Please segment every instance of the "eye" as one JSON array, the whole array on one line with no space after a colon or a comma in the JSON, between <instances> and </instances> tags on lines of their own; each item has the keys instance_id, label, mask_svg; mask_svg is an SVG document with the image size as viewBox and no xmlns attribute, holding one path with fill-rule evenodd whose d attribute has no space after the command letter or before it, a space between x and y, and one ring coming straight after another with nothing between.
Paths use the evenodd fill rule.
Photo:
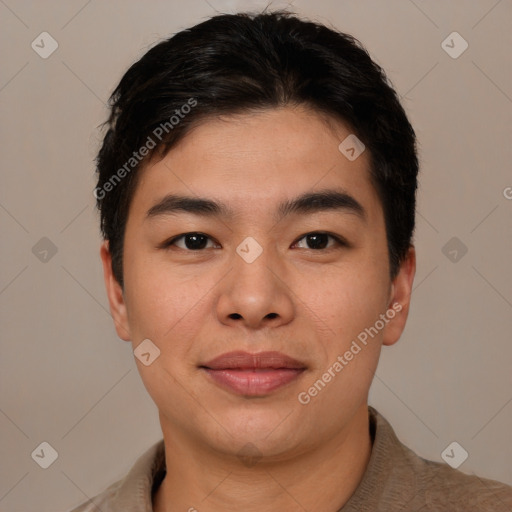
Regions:
<instances>
[{"instance_id":1,"label":"eye","mask_svg":"<svg viewBox=\"0 0 512 512\"><path fill-rule=\"evenodd\" d=\"M179 235L167 241L162 245L165 247L169 247L175 245L181 249L193 251L199 251L206 248L207 242L212 239L206 235L202 233L196 232L190 232ZM184 246L179 246L176 242L183 239Z\"/></svg>"},{"instance_id":2,"label":"eye","mask_svg":"<svg viewBox=\"0 0 512 512\"><path fill-rule=\"evenodd\" d=\"M191 232L179 235L163 243L161 247L166 248L175 246L181 249L196 252L208 248L208 241L213 242L213 240L206 234L198 232ZM303 236L293 244L296 246L304 239L309 247L298 247L301 248L312 249L317 251L333 249L337 246L343 246L348 247L349 245L344 239L336 235L324 232L312 232ZM333 244L329 245L329 239L334 240Z\"/></svg>"},{"instance_id":3,"label":"eye","mask_svg":"<svg viewBox=\"0 0 512 512\"><path fill-rule=\"evenodd\" d=\"M348 246L348 243L343 239L335 235L323 232L313 232L305 235L293 245L297 245L301 240L306 240L306 243L312 247L298 247L301 248L311 248L315 250L326 250L334 248L333 246L327 246L329 237L335 241L334 246Z\"/></svg>"}]
</instances>

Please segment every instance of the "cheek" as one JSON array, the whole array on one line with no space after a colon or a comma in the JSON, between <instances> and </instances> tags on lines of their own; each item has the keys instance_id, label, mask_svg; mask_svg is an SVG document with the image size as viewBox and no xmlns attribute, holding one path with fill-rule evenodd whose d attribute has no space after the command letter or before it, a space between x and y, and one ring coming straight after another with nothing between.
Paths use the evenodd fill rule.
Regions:
<instances>
[{"instance_id":1,"label":"cheek","mask_svg":"<svg viewBox=\"0 0 512 512\"><path fill-rule=\"evenodd\" d=\"M164 263L147 258L143 261L136 260L126 265L125 274L125 283L127 312L130 329L140 337L152 339L159 345L165 346L174 343L173 339L188 341L183 338L183 333L187 333L188 337L192 337L200 324L197 319L197 315L204 315L202 309L206 292L210 287L207 280L181 276L170 267Z\"/></svg>"},{"instance_id":2,"label":"cheek","mask_svg":"<svg viewBox=\"0 0 512 512\"><path fill-rule=\"evenodd\" d=\"M374 323L387 307L387 295L389 291L389 286L384 274L385 270L381 269L378 265L361 261L360 264L348 265L343 267L339 267L320 280L305 280L301 286L300 298L335 332L339 337L340 343L346 344L348 338L356 336L360 331Z\"/></svg>"}]
</instances>

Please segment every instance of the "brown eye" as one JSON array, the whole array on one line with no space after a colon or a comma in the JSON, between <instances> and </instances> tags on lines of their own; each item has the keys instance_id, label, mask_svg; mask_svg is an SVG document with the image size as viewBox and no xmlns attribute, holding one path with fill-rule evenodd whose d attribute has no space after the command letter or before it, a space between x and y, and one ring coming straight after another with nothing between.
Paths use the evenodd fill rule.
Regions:
<instances>
[{"instance_id":1,"label":"brown eye","mask_svg":"<svg viewBox=\"0 0 512 512\"><path fill-rule=\"evenodd\" d=\"M295 245L299 243L302 239L306 241L307 247L299 247L302 248L307 248L315 250L321 250L330 249L336 246L345 246L347 245L344 240L337 236L328 233L322 232L315 232L313 233L309 233L303 236ZM329 239L332 239L336 242L330 246L328 245Z\"/></svg>"},{"instance_id":2,"label":"brown eye","mask_svg":"<svg viewBox=\"0 0 512 512\"><path fill-rule=\"evenodd\" d=\"M181 249L193 251L199 251L206 248L208 240L212 240L208 236L202 233L194 232L189 233L185 233L178 236L165 243L165 246L168 247L175 245ZM183 240L182 245L178 245L177 242Z\"/></svg>"}]
</instances>

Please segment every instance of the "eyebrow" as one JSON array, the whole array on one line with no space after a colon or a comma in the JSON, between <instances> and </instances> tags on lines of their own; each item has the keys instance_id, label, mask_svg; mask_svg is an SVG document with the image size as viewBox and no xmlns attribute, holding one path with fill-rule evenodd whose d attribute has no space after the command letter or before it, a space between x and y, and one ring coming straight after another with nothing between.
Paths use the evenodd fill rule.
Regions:
<instances>
[{"instance_id":1,"label":"eyebrow","mask_svg":"<svg viewBox=\"0 0 512 512\"><path fill-rule=\"evenodd\" d=\"M332 211L340 211L356 215L365 223L367 219L367 213L363 206L353 197L343 190L327 189L316 192L307 192L293 199L286 200L277 207L276 222L292 214L299 214L304 215L317 212ZM151 218L163 215L171 215L183 212L205 217L220 217L231 218L235 216L234 211L224 203L205 198L179 195L169 194L148 210L146 217Z\"/></svg>"}]
</instances>

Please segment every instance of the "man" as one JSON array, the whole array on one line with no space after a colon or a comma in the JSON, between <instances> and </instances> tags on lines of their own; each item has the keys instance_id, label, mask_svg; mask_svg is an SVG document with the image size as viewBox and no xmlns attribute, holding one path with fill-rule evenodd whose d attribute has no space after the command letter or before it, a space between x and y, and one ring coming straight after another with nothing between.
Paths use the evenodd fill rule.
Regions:
<instances>
[{"instance_id":1,"label":"man","mask_svg":"<svg viewBox=\"0 0 512 512\"><path fill-rule=\"evenodd\" d=\"M387 420L368 404L368 394L382 346L397 342L406 324L415 270L414 224L418 166L415 133L384 73L355 38L282 12L216 16L155 46L127 71L113 94L107 132L97 159L99 177L96 192L104 241L101 250L107 293L118 336L132 344L143 383L158 408L164 440L149 448L125 478L75 510L111 512L236 511L510 511L512 506L512 488L502 483L464 474L445 465L422 459L399 442Z\"/></svg>"}]
</instances>

